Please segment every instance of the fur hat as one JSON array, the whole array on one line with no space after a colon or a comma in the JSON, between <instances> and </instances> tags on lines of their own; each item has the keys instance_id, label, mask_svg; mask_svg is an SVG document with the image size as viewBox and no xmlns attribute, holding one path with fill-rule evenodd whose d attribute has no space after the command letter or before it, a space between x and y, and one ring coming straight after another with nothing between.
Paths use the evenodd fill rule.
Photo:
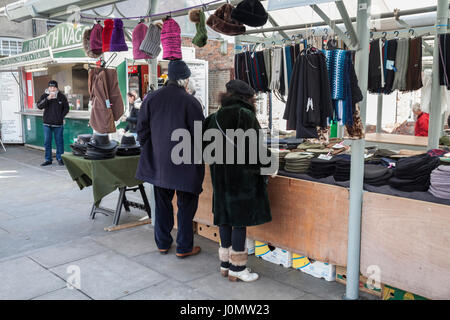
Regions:
<instances>
[{"instance_id":1,"label":"fur hat","mask_svg":"<svg viewBox=\"0 0 450 320\"><path fill-rule=\"evenodd\" d=\"M202 47L206 45L208 37L205 22L206 19L203 10L197 9L193 9L189 11L189 17L190 21L196 24L196 28L197 32L195 36L191 42L199 47Z\"/></svg>"},{"instance_id":2,"label":"fur hat","mask_svg":"<svg viewBox=\"0 0 450 320\"><path fill-rule=\"evenodd\" d=\"M123 27L123 23L121 19L114 19L114 28L112 32L111 38L110 51L128 51L128 47L125 41L124 31Z\"/></svg>"},{"instance_id":3,"label":"fur hat","mask_svg":"<svg viewBox=\"0 0 450 320\"><path fill-rule=\"evenodd\" d=\"M161 32L161 42L163 49L163 60L177 60L182 59L181 44L181 31L180 27L176 21L171 18L169 18L164 21L163 26Z\"/></svg>"},{"instance_id":4,"label":"fur hat","mask_svg":"<svg viewBox=\"0 0 450 320\"><path fill-rule=\"evenodd\" d=\"M102 46L102 39L103 27L99 24L95 24L92 29L90 35L90 49L93 53L94 54L99 56L103 53Z\"/></svg>"},{"instance_id":5,"label":"fur hat","mask_svg":"<svg viewBox=\"0 0 450 320\"><path fill-rule=\"evenodd\" d=\"M102 50L103 52L107 52L110 51L110 47L112 34L114 26L114 23L112 19L106 19L104 22L104 27L102 31Z\"/></svg>"},{"instance_id":6,"label":"fur hat","mask_svg":"<svg viewBox=\"0 0 450 320\"><path fill-rule=\"evenodd\" d=\"M231 17L235 20L240 22L248 26L257 27L265 25L268 19L268 14L259 0L245 0L240 2L232 12Z\"/></svg>"},{"instance_id":7,"label":"fur hat","mask_svg":"<svg viewBox=\"0 0 450 320\"><path fill-rule=\"evenodd\" d=\"M142 59L149 59L153 58L147 55L147 54L140 50L140 47L147 33L148 29L148 27L143 23L139 23L134 29L132 33L133 56L135 60Z\"/></svg>"},{"instance_id":8,"label":"fur hat","mask_svg":"<svg viewBox=\"0 0 450 320\"><path fill-rule=\"evenodd\" d=\"M224 4L215 11L214 14L209 17L207 21L207 25L215 31L223 34L232 36L244 34L246 30L245 26L232 18L231 13L234 7L229 4Z\"/></svg>"},{"instance_id":9,"label":"fur hat","mask_svg":"<svg viewBox=\"0 0 450 320\"><path fill-rule=\"evenodd\" d=\"M97 58L102 54L95 54L91 49L90 39L92 32L93 29L89 28L83 32L83 39L82 44L83 42L83 48L87 56L91 58Z\"/></svg>"},{"instance_id":10,"label":"fur hat","mask_svg":"<svg viewBox=\"0 0 450 320\"><path fill-rule=\"evenodd\" d=\"M143 52L150 56L151 59L156 58L157 58L161 51L160 42L161 44L161 32L160 28L156 25L150 24L146 33L145 37L140 46L139 49Z\"/></svg>"}]
</instances>

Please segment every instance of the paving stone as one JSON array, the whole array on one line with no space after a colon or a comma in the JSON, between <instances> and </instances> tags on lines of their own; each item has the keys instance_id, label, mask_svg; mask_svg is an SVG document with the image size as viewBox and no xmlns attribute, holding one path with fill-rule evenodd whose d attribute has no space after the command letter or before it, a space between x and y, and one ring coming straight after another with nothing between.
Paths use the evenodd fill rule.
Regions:
<instances>
[{"instance_id":1,"label":"paving stone","mask_svg":"<svg viewBox=\"0 0 450 320\"><path fill-rule=\"evenodd\" d=\"M21 300L30 299L43 294L65 287L66 283L62 280L50 272L28 258L22 257L0 263L0 300Z\"/></svg>"},{"instance_id":2,"label":"paving stone","mask_svg":"<svg viewBox=\"0 0 450 320\"><path fill-rule=\"evenodd\" d=\"M218 271L215 273L197 280L189 282L187 284L212 297L215 299L236 300L291 300L296 299L306 294L302 291L275 281L268 277L263 277L253 282L243 283L245 282L231 282L226 278L222 277Z\"/></svg>"},{"instance_id":3,"label":"paving stone","mask_svg":"<svg viewBox=\"0 0 450 320\"><path fill-rule=\"evenodd\" d=\"M47 268L49 268L64 264L85 258L108 250L106 247L102 246L90 239L86 238L82 238L62 244L42 249L28 255L28 256L40 264Z\"/></svg>"},{"instance_id":4,"label":"paving stone","mask_svg":"<svg viewBox=\"0 0 450 320\"><path fill-rule=\"evenodd\" d=\"M175 280L169 279L147 288L124 297L119 300L211 300L212 298L202 293L197 289L192 288L182 283Z\"/></svg>"},{"instance_id":5,"label":"paving stone","mask_svg":"<svg viewBox=\"0 0 450 320\"><path fill-rule=\"evenodd\" d=\"M80 268L81 284L80 290L95 300L116 299L145 288L162 281L166 279L166 277L127 258L110 251L104 253L79 260L71 264L60 266L50 270L65 279L69 276L66 269L70 265L75 265Z\"/></svg>"},{"instance_id":6,"label":"paving stone","mask_svg":"<svg viewBox=\"0 0 450 320\"><path fill-rule=\"evenodd\" d=\"M181 259L176 257L174 248L173 246L167 255L162 255L158 252L154 252L133 258L138 262L152 269L162 273L168 277L184 282L203 277L209 274L218 272L220 264L219 260L210 255L201 252L197 255Z\"/></svg>"},{"instance_id":7,"label":"paving stone","mask_svg":"<svg viewBox=\"0 0 450 320\"><path fill-rule=\"evenodd\" d=\"M91 299L81 292L75 289L63 288L43 295L35 298L32 300L91 300Z\"/></svg>"}]
</instances>

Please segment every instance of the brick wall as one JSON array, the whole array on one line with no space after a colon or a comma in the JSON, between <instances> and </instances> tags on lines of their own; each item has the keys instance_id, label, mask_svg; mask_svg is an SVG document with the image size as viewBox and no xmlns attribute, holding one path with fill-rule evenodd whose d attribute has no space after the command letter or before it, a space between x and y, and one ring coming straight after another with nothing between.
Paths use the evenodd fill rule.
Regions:
<instances>
[{"instance_id":1,"label":"brick wall","mask_svg":"<svg viewBox=\"0 0 450 320\"><path fill-rule=\"evenodd\" d=\"M182 46L187 47L195 47L196 51L196 58L199 59L208 61L209 69L209 113L213 113L219 108L220 104L218 97L220 92L225 91L225 85L231 78L234 73L234 44L227 43L227 53L223 55L220 51L222 42L217 40L208 40L207 44L204 47L200 48L192 44L192 39L184 37L182 39Z\"/></svg>"}]
</instances>

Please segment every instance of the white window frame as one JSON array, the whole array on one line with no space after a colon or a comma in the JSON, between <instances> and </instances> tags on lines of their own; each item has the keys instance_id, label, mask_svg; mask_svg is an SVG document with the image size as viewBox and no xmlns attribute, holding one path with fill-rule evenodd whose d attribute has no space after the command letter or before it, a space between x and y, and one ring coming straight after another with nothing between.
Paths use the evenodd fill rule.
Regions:
<instances>
[{"instance_id":1,"label":"white window frame","mask_svg":"<svg viewBox=\"0 0 450 320\"><path fill-rule=\"evenodd\" d=\"M19 38L4 37L0 37L0 55L9 56L19 54L22 52L22 46L23 40ZM7 50L3 48L3 42L7 40L9 48L8 46L8 48L9 54L5 54L4 50ZM14 41L17 46L17 52L13 53L11 53L11 43L14 43Z\"/></svg>"}]
</instances>

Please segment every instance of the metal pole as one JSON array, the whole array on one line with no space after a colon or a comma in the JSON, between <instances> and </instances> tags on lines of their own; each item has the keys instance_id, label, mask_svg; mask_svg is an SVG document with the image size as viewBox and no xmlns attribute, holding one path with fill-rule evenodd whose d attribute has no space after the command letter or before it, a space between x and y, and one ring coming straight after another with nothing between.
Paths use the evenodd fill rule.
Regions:
<instances>
[{"instance_id":1,"label":"metal pole","mask_svg":"<svg viewBox=\"0 0 450 320\"><path fill-rule=\"evenodd\" d=\"M376 133L381 133L382 127L382 114L383 100L383 96L381 93L379 96L378 94L377 109L377 118Z\"/></svg>"},{"instance_id":2,"label":"metal pole","mask_svg":"<svg viewBox=\"0 0 450 320\"><path fill-rule=\"evenodd\" d=\"M439 34L446 33L448 21L448 0L438 0L436 19L436 32L434 44L433 57L432 87L431 90L431 106L429 123L428 144L428 149L436 149L439 145L439 140L442 130L442 119L441 96L441 91L439 75L439 61L440 57L439 52Z\"/></svg>"},{"instance_id":3,"label":"metal pole","mask_svg":"<svg viewBox=\"0 0 450 320\"><path fill-rule=\"evenodd\" d=\"M348 232L347 269L347 276L346 293L343 299L356 300L359 296L360 255L362 201L363 193L364 159L365 139L352 141L351 152L350 194L349 205ZM357 23L357 31L360 41L360 49L356 54L356 70L358 77L359 85L364 97L360 104L362 122L365 126L366 118L367 92L369 52L369 28L371 5L371 0L358 0Z\"/></svg>"}]
</instances>

